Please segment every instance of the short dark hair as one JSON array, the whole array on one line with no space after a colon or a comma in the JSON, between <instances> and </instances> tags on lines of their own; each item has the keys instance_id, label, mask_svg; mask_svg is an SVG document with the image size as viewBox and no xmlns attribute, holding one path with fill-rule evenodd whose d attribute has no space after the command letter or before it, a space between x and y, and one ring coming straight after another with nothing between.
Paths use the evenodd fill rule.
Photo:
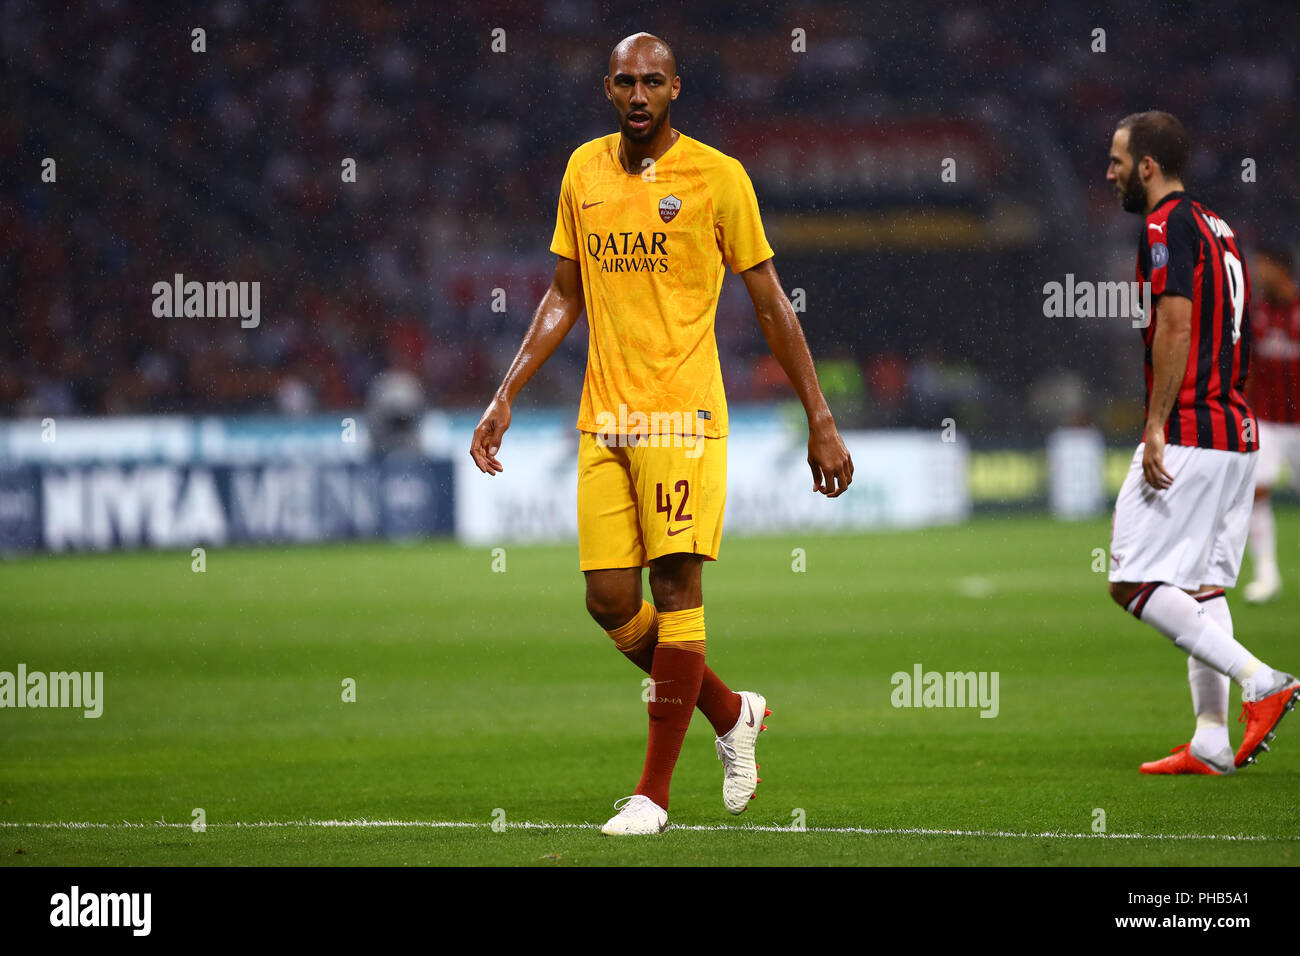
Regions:
<instances>
[{"instance_id":1,"label":"short dark hair","mask_svg":"<svg viewBox=\"0 0 1300 956\"><path fill-rule=\"evenodd\" d=\"M1270 260L1284 269L1288 275L1293 275L1295 271L1295 262L1292 249L1284 243L1272 240L1255 242L1255 246L1257 255Z\"/></svg>"},{"instance_id":2,"label":"short dark hair","mask_svg":"<svg viewBox=\"0 0 1300 956\"><path fill-rule=\"evenodd\" d=\"M1129 130L1129 151L1135 163L1139 163L1144 157L1149 156L1157 163L1167 178L1181 179L1187 166L1190 148L1188 135L1182 123L1170 113L1159 111L1147 111L1129 115L1120 121L1117 128Z\"/></svg>"}]
</instances>

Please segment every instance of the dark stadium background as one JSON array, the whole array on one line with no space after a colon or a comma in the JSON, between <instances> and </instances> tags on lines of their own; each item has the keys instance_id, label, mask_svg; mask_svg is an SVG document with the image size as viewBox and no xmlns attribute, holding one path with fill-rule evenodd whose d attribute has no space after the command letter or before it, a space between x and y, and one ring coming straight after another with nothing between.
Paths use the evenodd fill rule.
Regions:
<instances>
[{"instance_id":1,"label":"dark stadium background","mask_svg":"<svg viewBox=\"0 0 1300 956\"><path fill-rule=\"evenodd\" d=\"M642 28L674 44L684 85L673 125L742 159L753 177L785 287L806 290L804 321L833 408L842 427L926 426L952 414L974 446L1036 446L1054 424L1096 423L1116 445L1135 439L1141 415L1140 343L1124 321L1044 319L1041 286L1068 273L1095 281L1131 279L1137 219L1120 211L1104 176L1110 133L1119 116L1157 106L1182 116L1196 148L1188 187L1237 228L1247 254L1260 236L1296 244L1300 209L1296 71L1300 9L1289 3L1098 4L890 3L650 4L582 2L173 4L106 2L60 5L8 0L1 5L6 94L0 141L0 286L6 306L0 349L0 417L151 413L303 413L358 408L379 371L398 367L418 374L432 408L480 408L492 393L554 268L548 248L563 163L576 144L615 129L600 86L611 45ZM151 285L178 272L196 280L261 280L264 327L253 337L229 323L153 318ZM729 278L716 322L730 401L791 399L763 344L741 284ZM519 406L576 407L585 355L585 322L520 398ZM938 181L945 144L956 144L957 183ZM40 182L40 161L58 157L58 186ZM340 183L342 158L357 159L358 183ZM190 29L207 30L207 53L190 52ZM792 29L807 31L807 53L790 53ZM508 311L491 311L491 289L507 289ZM1242 158L1257 161L1257 182L1241 182ZM507 52L489 51L494 28L506 29ZM1096 27L1106 29L1106 53L1089 50ZM865 174L854 158L877 157Z\"/></svg>"}]
</instances>

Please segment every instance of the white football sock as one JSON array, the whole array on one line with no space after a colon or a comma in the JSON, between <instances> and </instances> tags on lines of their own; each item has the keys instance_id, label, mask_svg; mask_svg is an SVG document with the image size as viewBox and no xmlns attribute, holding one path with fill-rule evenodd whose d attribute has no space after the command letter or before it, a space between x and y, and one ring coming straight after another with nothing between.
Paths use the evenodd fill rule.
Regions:
<instances>
[{"instance_id":1,"label":"white football sock","mask_svg":"<svg viewBox=\"0 0 1300 956\"><path fill-rule=\"evenodd\" d=\"M1188 655L1188 676L1197 728L1191 742L1199 752L1213 754L1231 748L1227 725L1230 678L1194 657ZM1199 602L1205 609L1208 616L1230 637L1234 633L1226 595L1220 594L1213 598Z\"/></svg>"},{"instance_id":2,"label":"white football sock","mask_svg":"<svg viewBox=\"0 0 1300 956\"><path fill-rule=\"evenodd\" d=\"M1196 658L1188 655L1188 678L1193 701L1194 713L1199 722L1201 717L1212 718L1226 726L1229 701L1229 678Z\"/></svg>"},{"instance_id":3,"label":"white football sock","mask_svg":"<svg viewBox=\"0 0 1300 956\"><path fill-rule=\"evenodd\" d=\"M1280 575L1277 563L1275 522L1270 498L1255 499L1251 512L1249 532L1249 543L1256 581L1275 579Z\"/></svg>"},{"instance_id":4,"label":"white football sock","mask_svg":"<svg viewBox=\"0 0 1300 956\"><path fill-rule=\"evenodd\" d=\"M1171 639L1177 647L1240 684L1263 673L1265 666L1219 625L1205 607L1184 591L1166 584L1158 584L1150 593L1142 610L1140 619ZM1271 683L1271 674L1262 674L1269 680L1259 681L1262 687ZM1130 606L1130 611L1141 599L1136 596Z\"/></svg>"},{"instance_id":5,"label":"white football sock","mask_svg":"<svg viewBox=\"0 0 1300 956\"><path fill-rule=\"evenodd\" d=\"M1198 718L1197 728L1190 743L1198 752L1209 755L1216 755L1225 750L1232 750L1229 734L1226 724L1201 723L1207 718Z\"/></svg>"}]
</instances>

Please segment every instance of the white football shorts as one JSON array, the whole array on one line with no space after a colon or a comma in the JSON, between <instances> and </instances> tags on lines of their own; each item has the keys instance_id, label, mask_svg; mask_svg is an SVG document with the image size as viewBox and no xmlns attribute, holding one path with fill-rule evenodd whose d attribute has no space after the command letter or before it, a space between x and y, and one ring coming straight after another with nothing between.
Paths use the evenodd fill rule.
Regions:
<instances>
[{"instance_id":1,"label":"white football shorts","mask_svg":"<svg viewBox=\"0 0 1300 956\"><path fill-rule=\"evenodd\" d=\"M1256 471L1256 487L1273 488L1281 477L1282 464L1285 459L1289 463L1292 486L1300 490L1300 425L1268 422L1261 420L1259 424L1259 459Z\"/></svg>"},{"instance_id":2,"label":"white football shorts","mask_svg":"<svg viewBox=\"0 0 1300 956\"><path fill-rule=\"evenodd\" d=\"M1145 443L1138 444L1116 502L1112 526L1109 578L1110 582L1163 582L1189 591L1205 585L1228 588L1236 585L1246 542L1255 484L1256 454L1168 444L1164 457L1165 470L1174 478L1172 485L1163 491L1152 488L1143 477L1142 462Z\"/></svg>"}]
</instances>

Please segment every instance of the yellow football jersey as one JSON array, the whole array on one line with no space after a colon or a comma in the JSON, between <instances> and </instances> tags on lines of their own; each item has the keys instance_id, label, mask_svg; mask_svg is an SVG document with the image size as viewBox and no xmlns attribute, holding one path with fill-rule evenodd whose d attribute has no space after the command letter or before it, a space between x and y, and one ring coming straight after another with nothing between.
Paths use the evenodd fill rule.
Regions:
<instances>
[{"instance_id":1,"label":"yellow football jersey","mask_svg":"<svg viewBox=\"0 0 1300 956\"><path fill-rule=\"evenodd\" d=\"M728 435L728 419L714 330L715 315L726 266L740 273L774 256L765 236L752 183L739 161L682 134L653 165L637 175L626 173L618 159L620 133L587 142L572 153L564 176L551 252L580 263L590 334L587 366L577 428L582 431L618 435L699 435L716 438Z\"/></svg>"}]
</instances>

